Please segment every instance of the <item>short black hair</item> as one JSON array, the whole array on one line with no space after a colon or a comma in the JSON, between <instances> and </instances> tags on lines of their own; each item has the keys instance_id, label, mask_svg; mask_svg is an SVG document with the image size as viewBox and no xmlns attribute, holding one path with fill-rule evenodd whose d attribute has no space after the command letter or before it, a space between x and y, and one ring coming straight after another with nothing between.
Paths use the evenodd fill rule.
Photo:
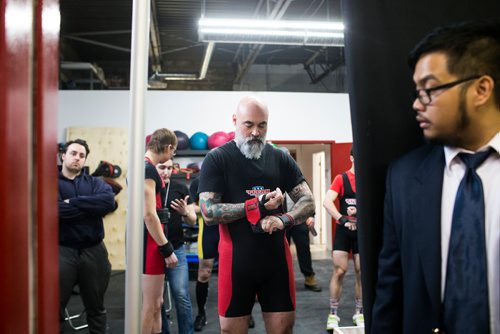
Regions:
<instances>
[{"instance_id":1,"label":"short black hair","mask_svg":"<svg viewBox=\"0 0 500 334\"><path fill-rule=\"evenodd\" d=\"M63 153L67 153L68 147L71 145L76 143L77 144L81 145L85 148L86 152L86 157L89 155L90 151L89 147L86 141L82 139L73 139L75 140L71 140L65 143L63 149Z\"/></svg>"},{"instance_id":2,"label":"short black hair","mask_svg":"<svg viewBox=\"0 0 500 334\"><path fill-rule=\"evenodd\" d=\"M489 75L495 80L494 97L496 104L500 107L500 19L489 19L487 20L480 20L468 21L457 23L447 26L437 28L424 37L415 47L411 52L408 59L409 66L414 71L417 63L421 57L429 53L440 52L444 53L448 59L447 66L448 72L463 78L479 75Z\"/></svg>"}]
</instances>

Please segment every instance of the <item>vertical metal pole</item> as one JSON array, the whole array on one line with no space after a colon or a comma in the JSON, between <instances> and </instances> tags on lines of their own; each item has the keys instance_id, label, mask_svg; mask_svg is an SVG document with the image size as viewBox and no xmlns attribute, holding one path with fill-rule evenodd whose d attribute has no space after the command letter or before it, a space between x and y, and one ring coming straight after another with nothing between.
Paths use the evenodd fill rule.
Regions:
<instances>
[{"instance_id":1,"label":"vertical metal pole","mask_svg":"<svg viewBox=\"0 0 500 334\"><path fill-rule=\"evenodd\" d=\"M143 160L144 154L144 127L145 95L147 88L147 76L149 40L150 0L133 0L130 81L130 108L129 141L128 202L128 213L127 218L126 241L125 318L125 333L130 334L140 333L141 327L141 310L142 300L141 295L142 255L143 251L142 244L143 240L144 164Z\"/></svg>"},{"instance_id":2,"label":"vertical metal pole","mask_svg":"<svg viewBox=\"0 0 500 334\"><path fill-rule=\"evenodd\" d=\"M206 5L206 0L204 0L202 1L201 14L201 18L204 18L205 17Z\"/></svg>"}]
</instances>

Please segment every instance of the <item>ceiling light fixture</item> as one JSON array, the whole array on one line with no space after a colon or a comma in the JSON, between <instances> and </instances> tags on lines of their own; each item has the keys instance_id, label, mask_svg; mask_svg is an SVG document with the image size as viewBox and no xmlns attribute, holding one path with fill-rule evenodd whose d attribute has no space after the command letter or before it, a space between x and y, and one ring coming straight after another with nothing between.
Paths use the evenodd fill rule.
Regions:
<instances>
[{"instance_id":1,"label":"ceiling light fixture","mask_svg":"<svg viewBox=\"0 0 500 334\"><path fill-rule=\"evenodd\" d=\"M344 46L344 25L340 22L289 21L283 20L260 20L214 19L200 18L198 28L199 39L206 42L229 43L268 44L297 45L334 46Z\"/></svg>"}]
</instances>

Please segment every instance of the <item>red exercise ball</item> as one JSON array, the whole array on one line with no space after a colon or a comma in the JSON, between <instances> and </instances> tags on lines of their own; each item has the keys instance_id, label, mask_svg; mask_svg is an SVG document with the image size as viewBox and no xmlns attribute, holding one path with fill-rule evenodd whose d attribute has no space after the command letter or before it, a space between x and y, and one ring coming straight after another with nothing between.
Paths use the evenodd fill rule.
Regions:
<instances>
[{"instance_id":1,"label":"red exercise ball","mask_svg":"<svg viewBox=\"0 0 500 334\"><path fill-rule=\"evenodd\" d=\"M208 148L211 149L218 147L226 143L231 140L226 132L220 131L218 131L209 136L208 141Z\"/></svg>"},{"instance_id":2,"label":"red exercise ball","mask_svg":"<svg viewBox=\"0 0 500 334\"><path fill-rule=\"evenodd\" d=\"M235 131L232 131L228 133L229 139L229 140L233 140L235 137Z\"/></svg>"}]
</instances>

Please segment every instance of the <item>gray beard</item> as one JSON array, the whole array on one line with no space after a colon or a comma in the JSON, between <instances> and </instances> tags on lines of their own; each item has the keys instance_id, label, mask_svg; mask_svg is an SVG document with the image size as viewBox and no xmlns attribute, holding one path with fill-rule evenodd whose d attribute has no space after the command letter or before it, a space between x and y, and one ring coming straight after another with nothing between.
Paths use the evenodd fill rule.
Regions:
<instances>
[{"instance_id":1,"label":"gray beard","mask_svg":"<svg viewBox=\"0 0 500 334\"><path fill-rule=\"evenodd\" d=\"M243 138L236 130L236 136L235 138L236 144L242 154L248 159L254 159L256 160L260 158L263 150L265 146L265 138L261 137L255 137Z\"/></svg>"}]
</instances>

